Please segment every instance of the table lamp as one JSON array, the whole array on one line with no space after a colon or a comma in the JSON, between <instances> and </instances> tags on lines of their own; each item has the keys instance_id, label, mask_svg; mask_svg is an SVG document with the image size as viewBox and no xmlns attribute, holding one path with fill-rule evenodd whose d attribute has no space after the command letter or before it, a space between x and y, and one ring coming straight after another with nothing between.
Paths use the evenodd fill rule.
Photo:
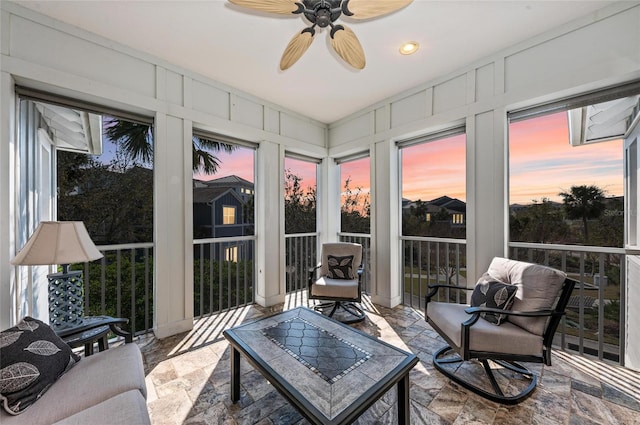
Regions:
<instances>
[{"instance_id":1,"label":"table lamp","mask_svg":"<svg viewBox=\"0 0 640 425\"><path fill-rule=\"evenodd\" d=\"M62 273L52 273L48 275L49 322L54 330L60 330L82 324L84 316L83 287L82 271L69 271L70 264L92 261L103 257L102 253L97 249L90 237L83 222L77 221L42 221L22 249L10 263L17 265L62 265Z\"/></svg>"}]
</instances>

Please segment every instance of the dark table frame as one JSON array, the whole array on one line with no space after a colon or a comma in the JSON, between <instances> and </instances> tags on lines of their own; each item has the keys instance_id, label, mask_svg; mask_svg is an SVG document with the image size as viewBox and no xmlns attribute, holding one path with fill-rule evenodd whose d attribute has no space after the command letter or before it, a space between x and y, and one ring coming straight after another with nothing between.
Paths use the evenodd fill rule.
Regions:
<instances>
[{"instance_id":1,"label":"dark table frame","mask_svg":"<svg viewBox=\"0 0 640 425\"><path fill-rule=\"evenodd\" d=\"M88 316L83 319L82 324L68 328L56 330L56 334L62 338L71 348L79 347L84 345L85 356L91 356L94 352L94 344L97 340L99 351L103 351L109 348L109 345L107 336L110 331L117 335L124 337L127 344L133 341L132 334L121 329L118 325L126 324L130 321L125 318L115 318L108 316Z\"/></svg>"},{"instance_id":2,"label":"dark table frame","mask_svg":"<svg viewBox=\"0 0 640 425\"><path fill-rule=\"evenodd\" d=\"M413 354L402 350L367 334L357 329L352 328L328 317L321 316L325 319L334 322L359 334L406 355L406 359L398 365L364 393L347 408L334 418L330 420L298 392L294 386L276 372L235 333L234 328L224 331L224 335L231 345L231 399L235 404L240 398L240 354L244 355L248 362L257 370L309 421L314 424L325 425L339 425L352 423L390 389L397 384L398 414L398 424L408 425L410 421L409 372L418 362L418 358ZM277 316L269 316L260 320L272 319ZM303 307L297 307L301 309L310 310ZM278 348L274 344L274 349Z\"/></svg>"}]
</instances>

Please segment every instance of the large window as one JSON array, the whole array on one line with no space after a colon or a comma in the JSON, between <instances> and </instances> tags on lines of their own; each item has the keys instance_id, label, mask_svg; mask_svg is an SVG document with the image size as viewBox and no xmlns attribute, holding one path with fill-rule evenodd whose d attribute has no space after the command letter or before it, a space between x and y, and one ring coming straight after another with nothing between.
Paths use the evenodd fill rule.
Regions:
<instances>
[{"instance_id":1,"label":"large window","mask_svg":"<svg viewBox=\"0 0 640 425\"><path fill-rule=\"evenodd\" d=\"M194 239L246 236L254 234L254 175L255 151L254 147L237 144L232 141L222 140L217 136L205 133L196 133L193 138L194 149L193 176L193 225Z\"/></svg>"},{"instance_id":2,"label":"large window","mask_svg":"<svg viewBox=\"0 0 640 425\"><path fill-rule=\"evenodd\" d=\"M624 304L626 265L624 247L625 215L633 212L625 211L625 189L632 194L637 193L636 183L625 179L625 140L637 120L640 98L636 89L620 87L511 114L509 126L509 234L511 258L549 265L562 270L580 283L571 298L567 312L565 340L568 348L616 361L620 360L621 315L626 314Z\"/></svg>"},{"instance_id":3,"label":"large window","mask_svg":"<svg viewBox=\"0 0 640 425\"><path fill-rule=\"evenodd\" d=\"M307 284L308 270L317 264L317 229L316 225L317 203L317 183L319 170L319 161L293 154L287 154L284 163L284 192L285 248L286 289L287 293L304 289Z\"/></svg>"},{"instance_id":4,"label":"large window","mask_svg":"<svg viewBox=\"0 0 640 425\"><path fill-rule=\"evenodd\" d=\"M96 133L90 136L87 152L82 152L69 146L59 147L57 154L57 204L58 220L76 220L83 221L91 237L97 245L104 245L149 242L153 242L153 138L151 125L144 122L137 122L115 116L103 115L101 119L102 125L101 140L95 141ZM57 105L50 107L62 113Z\"/></svg>"},{"instance_id":5,"label":"large window","mask_svg":"<svg viewBox=\"0 0 640 425\"><path fill-rule=\"evenodd\" d=\"M370 158L368 156L359 158L339 161L340 166L341 198L341 232L352 233L362 233L366 234L370 233L371 196L370 195Z\"/></svg>"},{"instance_id":6,"label":"large window","mask_svg":"<svg viewBox=\"0 0 640 425\"><path fill-rule=\"evenodd\" d=\"M152 120L103 107L16 86L20 99L18 122L19 133L20 177L17 187L19 211L18 242L23 244L39 222L45 220L82 221L92 239L104 255L102 259L84 264L71 264L72 270L83 270L83 300L85 315L108 315L129 318L127 329L136 332L151 329L153 321L153 185L154 180ZM36 286L43 285L44 268L36 267L26 273L32 273L34 311L47 311L47 299Z\"/></svg>"},{"instance_id":7,"label":"large window","mask_svg":"<svg viewBox=\"0 0 640 425\"><path fill-rule=\"evenodd\" d=\"M418 141L401 145L402 189L402 235L407 236L422 236L456 238L462 239L466 238L466 195L465 148L466 138L461 130L453 130L453 134L447 133L440 136L428 137Z\"/></svg>"},{"instance_id":8,"label":"large window","mask_svg":"<svg viewBox=\"0 0 640 425\"><path fill-rule=\"evenodd\" d=\"M285 161L284 201L285 209L285 233L288 234L316 232L316 211L318 162L294 157L286 156Z\"/></svg>"},{"instance_id":9,"label":"large window","mask_svg":"<svg viewBox=\"0 0 640 425\"><path fill-rule=\"evenodd\" d=\"M402 226L403 304L421 306L429 284L438 283L460 285L465 277L466 267L466 139L463 127L457 127L450 130L416 139L399 142L401 166ZM454 293L452 300L459 301Z\"/></svg>"},{"instance_id":10,"label":"large window","mask_svg":"<svg viewBox=\"0 0 640 425\"><path fill-rule=\"evenodd\" d=\"M200 316L250 303L254 301L255 253L255 242L252 237L255 233L254 183L255 179L255 146L243 141L198 130L193 134L193 226L194 248L193 262L194 278L194 315Z\"/></svg>"},{"instance_id":11,"label":"large window","mask_svg":"<svg viewBox=\"0 0 640 425\"><path fill-rule=\"evenodd\" d=\"M524 242L622 247L624 230L623 161L622 139L585 143L572 142L569 129L569 114L565 111L518 121L509 124L509 179L510 241Z\"/></svg>"}]
</instances>

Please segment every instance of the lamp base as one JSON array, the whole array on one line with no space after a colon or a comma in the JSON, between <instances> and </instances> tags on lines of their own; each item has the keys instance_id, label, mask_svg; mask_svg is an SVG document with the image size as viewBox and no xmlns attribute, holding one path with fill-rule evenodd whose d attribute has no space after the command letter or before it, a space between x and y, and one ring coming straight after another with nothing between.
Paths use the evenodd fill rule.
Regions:
<instances>
[{"instance_id":1,"label":"lamp base","mask_svg":"<svg viewBox=\"0 0 640 425\"><path fill-rule=\"evenodd\" d=\"M61 273L49 274L47 277L49 281L48 290L49 312L49 321L51 326L55 331L77 326L83 323L84 314L83 293L83 280L81 271L70 271L65 273Z\"/></svg>"}]
</instances>

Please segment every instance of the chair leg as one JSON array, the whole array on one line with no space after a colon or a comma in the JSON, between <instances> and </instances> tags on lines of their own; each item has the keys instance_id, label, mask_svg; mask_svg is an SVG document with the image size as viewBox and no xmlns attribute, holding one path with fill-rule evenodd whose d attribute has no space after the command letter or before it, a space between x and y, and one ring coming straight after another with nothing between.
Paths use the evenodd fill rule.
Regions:
<instances>
[{"instance_id":1,"label":"chair leg","mask_svg":"<svg viewBox=\"0 0 640 425\"><path fill-rule=\"evenodd\" d=\"M352 302L334 301L336 302L325 302L314 306L314 310L318 311L323 314L329 317L334 317L334 314L340 310L345 312L347 314L341 314L336 317L336 319L343 323L348 324L356 323L364 320L366 316L362 309ZM326 311L330 309L331 309L327 315Z\"/></svg>"},{"instance_id":2,"label":"chair leg","mask_svg":"<svg viewBox=\"0 0 640 425\"><path fill-rule=\"evenodd\" d=\"M493 390L493 393L466 380L452 371L446 369L444 365L464 362L454 349L449 346L445 346L433 354L433 362L436 369L453 381L467 389L483 397L495 402L511 405L519 403L531 395L537 384L537 376L520 364L515 362L497 360L494 362L504 367L521 375L526 379L530 380L529 384L521 391L514 395L505 395L499 385L493 371L490 367L486 358L481 360L485 372ZM443 357L453 353L455 356Z\"/></svg>"}]
</instances>

